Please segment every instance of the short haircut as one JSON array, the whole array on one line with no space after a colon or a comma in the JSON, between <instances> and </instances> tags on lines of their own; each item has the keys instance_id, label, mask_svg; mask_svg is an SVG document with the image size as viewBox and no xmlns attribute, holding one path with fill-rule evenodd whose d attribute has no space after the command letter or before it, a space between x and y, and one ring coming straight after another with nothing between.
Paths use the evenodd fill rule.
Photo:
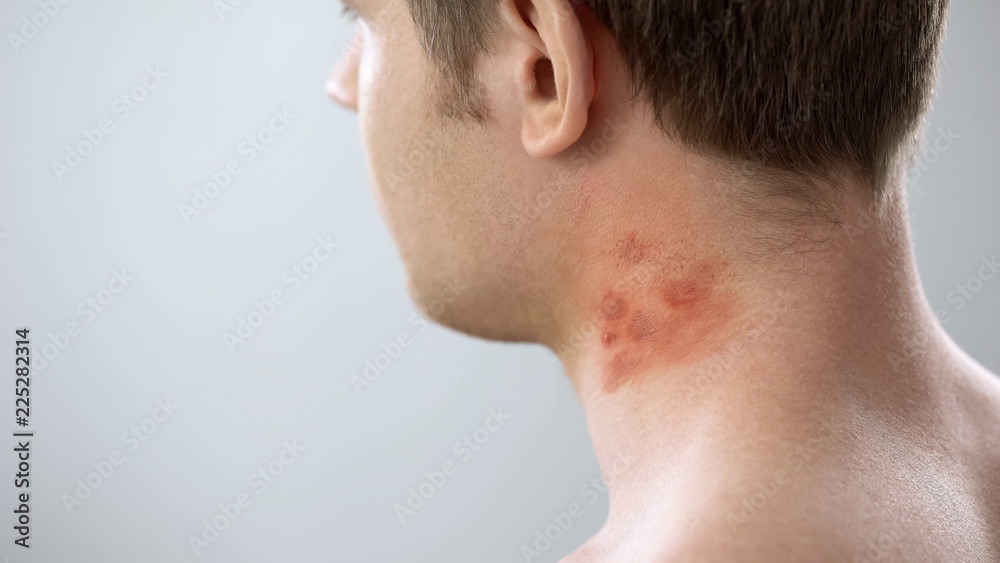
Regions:
<instances>
[{"instance_id":1,"label":"short haircut","mask_svg":"<svg viewBox=\"0 0 1000 563\"><path fill-rule=\"evenodd\" d=\"M701 152L802 177L828 177L845 169L861 175L876 197L883 192L900 157L917 132L932 95L948 0L565 0L574 9L590 9L614 39L635 93L650 105L659 126L667 135ZM474 75L476 57L489 50L490 35L497 27L497 0L406 0L424 48L442 72L452 113L488 118Z\"/></svg>"}]
</instances>

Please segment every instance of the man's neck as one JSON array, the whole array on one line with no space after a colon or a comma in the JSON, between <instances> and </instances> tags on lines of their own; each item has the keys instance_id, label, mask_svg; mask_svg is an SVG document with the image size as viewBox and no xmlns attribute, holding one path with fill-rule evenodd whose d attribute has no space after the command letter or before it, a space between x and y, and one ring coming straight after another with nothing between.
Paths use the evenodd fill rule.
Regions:
<instances>
[{"instance_id":1,"label":"man's neck","mask_svg":"<svg viewBox=\"0 0 1000 563\"><path fill-rule=\"evenodd\" d=\"M670 224L669 230L652 233L612 225L588 240L603 240L573 275L579 281L572 291L573 312L558 340L549 344L559 353L586 411L595 450L610 485L613 523L619 505L635 519L639 505L653 501L673 478L702 470L715 456L710 448L745 448L751 456L756 435L791 440L817 432L827 418L859 404L899 421L934 411L920 408L939 400L941 387L932 374L950 361L947 342L922 295L911 250L904 203L897 197L880 208L857 198L837 207L839 223L796 232L799 239L770 253L748 251L751 234L732 230L739 235L727 240L722 226L732 219L715 220L703 231L689 227L700 219L697 206L672 203L655 224ZM632 210L638 218L648 214L648 205Z\"/></svg>"}]
</instances>

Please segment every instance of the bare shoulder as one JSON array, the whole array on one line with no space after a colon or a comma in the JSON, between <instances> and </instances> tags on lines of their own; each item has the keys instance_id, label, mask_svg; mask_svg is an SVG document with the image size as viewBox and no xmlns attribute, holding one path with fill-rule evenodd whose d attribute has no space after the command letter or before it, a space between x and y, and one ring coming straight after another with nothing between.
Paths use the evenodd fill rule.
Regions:
<instances>
[{"instance_id":1,"label":"bare shoulder","mask_svg":"<svg viewBox=\"0 0 1000 563\"><path fill-rule=\"evenodd\" d=\"M974 362L956 387L956 410L961 418L956 423L956 449L960 454L972 485L971 492L976 495L984 519L990 527L995 560L1000 561L1000 377Z\"/></svg>"},{"instance_id":2,"label":"bare shoulder","mask_svg":"<svg viewBox=\"0 0 1000 563\"><path fill-rule=\"evenodd\" d=\"M938 561L1000 562L1000 378L977 365L957 377L949 402L930 441L917 440L871 421L830 421L819 431L777 449L760 463L742 467L735 463L715 487L702 486L703 498L692 497L682 517L663 522L673 527L649 561L716 562L835 561L839 562ZM907 424L920 425L919 418Z\"/></svg>"},{"instance_id":3,"label":"bare shoulder","mask_svg":"<svg viewBox=\"0 0 1000 563\"><path fill-rule=\"evenodd\" d=\"M696 562L702 563L811 561L863 563L917 561L1000 562L1000 378L978 366L956 370L933 409L921 407L909 418L892 422L876 415L827 417L779 439L771 439L771 433L731 434L691 458L688 473L676 477L668 490L647 490L650 506L628 508L635 513L626 529L605 530L563 563L630 561L639 563Z\"/></svg>"},{"instance_id":4,"label":"bare shoulder","mask_svg":"<svg viewBox=\"0 0 1000 563\"><path fill-rule=\"evenodd\" d=\"M951 468L912 456L897 456L870 455L861 463L844 459L821 469L803 468L801 473L789 476L781 485L775 478L757 480L742 489L737 499L727 495L717 506L711 501L684 514L687 522L672 521L673 526L683 525L682 533L666 532L666 540L648 558L636 559L651 562L768 562L797 561L866 563L897 561L937 561L1000 562L996 541L999 531L996 519L986 514L993 509L982 499L987 484L965 476L950 474Z\"/></svg>"},{"instance_id":5,"label":"bare shoulder","mask_svg":"<svg viewBox=\"0 0 1000 563\"><path fill-rule=\"evenodd\" d=\"M681 479L672 493L637 523L631 533L617 541L594 541L564 561L568 563L607 561L728 563L733 561L770 563L792 561L868 563L914 561L1000 562L1000 385L988 379L976 379L966 391L956 392L957 409L965 413L956 415L950 437L942 437L940 448L919 444L868 423L832 422L823 429L788 440L755 460L729 459Z\"/></svg>"}]
</instances>

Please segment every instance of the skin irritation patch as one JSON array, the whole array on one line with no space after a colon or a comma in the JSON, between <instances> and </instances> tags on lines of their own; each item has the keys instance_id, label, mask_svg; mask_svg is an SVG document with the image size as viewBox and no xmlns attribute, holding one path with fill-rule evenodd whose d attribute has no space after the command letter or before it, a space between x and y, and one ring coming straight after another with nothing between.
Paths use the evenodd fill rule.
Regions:
<instances>
[{"instance_id":1,"label":"skin irritation patch","mask_svg":"<svg viewBox=\"0 0 1000 563\"><path fill-rule=\"evenodd\" d=\"M720 286L728 272L728 263L721 259L689 258L681 255L657 253L652 244L644 243L633 233L619 240L615 247L615 258L618 271L628 271L625 281L605 290L597 305L597 317L601 319L600 344L605 355L602 386L607 393L614 393L643 374L654 369L667 369L688 365L712 351L714 344L733 316L734 297Z\"/></svg>"}]
</instances>

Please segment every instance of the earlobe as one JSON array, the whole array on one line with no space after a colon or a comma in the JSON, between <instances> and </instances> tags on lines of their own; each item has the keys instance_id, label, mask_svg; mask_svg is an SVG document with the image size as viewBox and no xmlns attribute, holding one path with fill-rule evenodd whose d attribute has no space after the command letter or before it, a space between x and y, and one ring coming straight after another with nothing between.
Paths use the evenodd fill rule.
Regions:
<instances>
[{"instance_id":1,"label":"earlobe","mask_svg":"<svg viewBox=\"0 0 1000 563\"><path fill-rule=\"evenodd\" d=\"M502 2L508 26L514 27L515 35L531 48L520 50L522 61L518 60L522 118L522 143L527 153L534 158L543 159L557 155L574 144L586 129L589 111L595 92L592 45L584 30L572 0L506 0Z\"/></svg>"}]
</instances>

